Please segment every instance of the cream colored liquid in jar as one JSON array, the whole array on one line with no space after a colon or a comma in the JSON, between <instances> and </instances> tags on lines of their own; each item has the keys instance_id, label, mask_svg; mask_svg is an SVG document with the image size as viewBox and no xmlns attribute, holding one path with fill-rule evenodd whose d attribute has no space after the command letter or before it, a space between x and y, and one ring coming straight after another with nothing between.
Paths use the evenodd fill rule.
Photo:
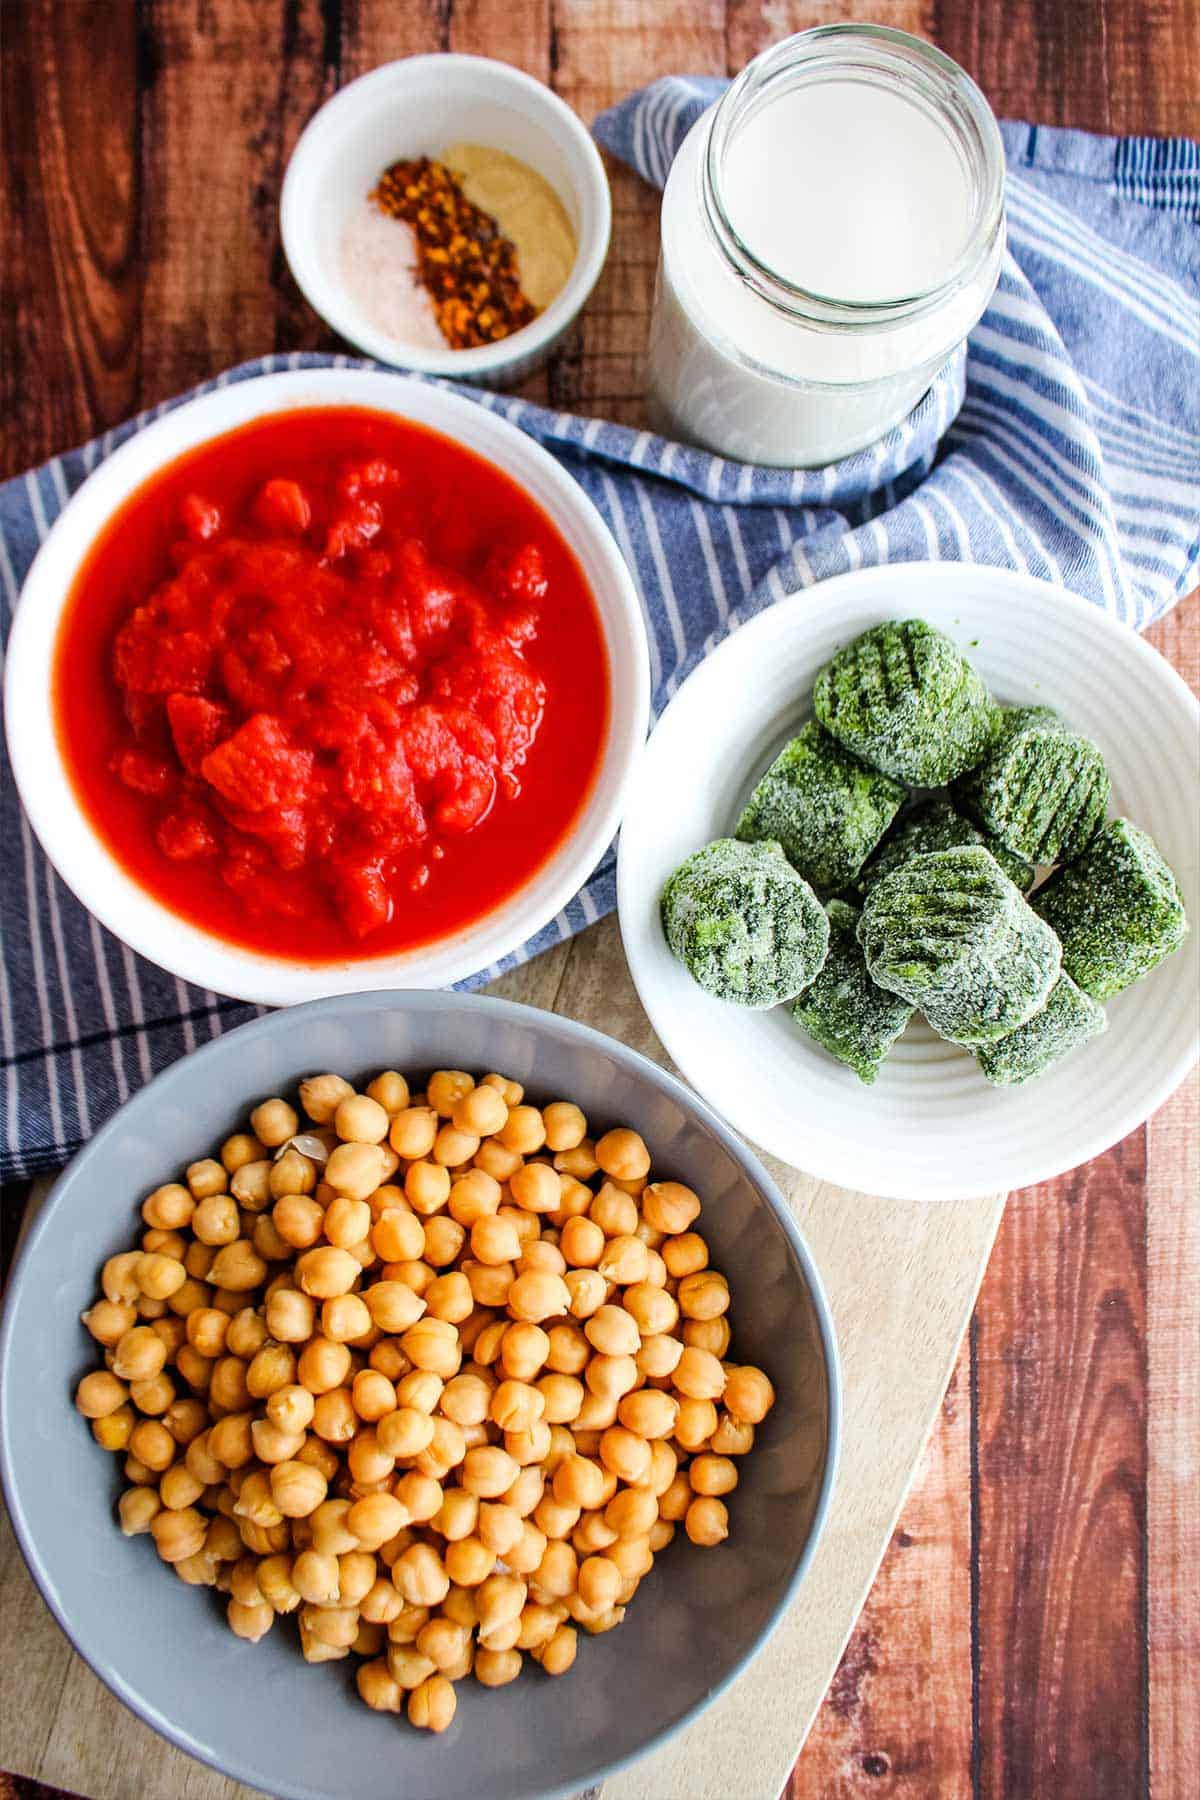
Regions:
<instances>
[{"instance_id":1,"label":"cream colored liquid in jar","mask_svg":"<svg viewBox=\"0 0 1200 1800\"><path fill-rule=\"evenodd\" d=\"M772 95L769 90L722 134L719 164L704 168L716 108L698 120L673 163L664 197L659 282L650 339L648 385L652 416L658 429L739 460L786 466L822 465L869 445L905 416L979 317L994 287L1003 241L1002 221L976 257L969 255L978 225L978 175L937 110L879 82L833 73ZM725 229L714 231L714 189Z\"/></svg>"}]
</instances>

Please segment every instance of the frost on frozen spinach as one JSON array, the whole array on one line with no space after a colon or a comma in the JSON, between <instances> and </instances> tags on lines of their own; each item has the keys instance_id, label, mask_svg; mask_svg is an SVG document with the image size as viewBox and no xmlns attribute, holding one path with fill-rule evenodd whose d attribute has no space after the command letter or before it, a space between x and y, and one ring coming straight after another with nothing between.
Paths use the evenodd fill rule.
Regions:
<instances>
[{"instance_id":1,"label":"frost on frozen spinach","mask_svg":"<svg viewBox=\"0 0 1200 1800\"><path fill-rule=\"evenodd\" d=\"M661 896L661 915L668 944L703 989L713 996L753 1008L766 1008L792 998L812 981L825 959L829 934L828 918L809 885L791 866L777 842L747 844L723 838L694 853L670 875Z\"/></svg>"},{"instance_id":2,"label":"frost on frozen spinach","mask_svg":"<svg viewBox=\"0 0 1200 1800\"><path fill-rule=\"evenodd\" d=\"M1072 731L1047 707L1022 707L1003 710L987 753L980 765L956 786L956 798L969 816L1016 854L1040 865L1079 855L1104 819L1111 783L1099 748L1089 739Z\"/></svg>"},{"instance_id":3,"label":"frost on frozen spinach","mask_svg":"<svg viewBox=\"0 0 1200 1800\"><path fill-rule=\"evenodd\" d=\"M1095 1000L1105 1001L1145 975L1180 946L1188 930L1183 902L1174 874L1149 836L1124 817L1105 822L1080 857L1055 872L1034 897L1035 908L1062 939L1064 968L1076 984Z\"/></svg>"},{"instance_id":4,"label":"frost on frozen spinach","mask_svg":"<svg viewBox=\"0 0 1200 1800\"><path fill-rule=\"evenodd\" d=\"M1031 864L1009 851L996 839L982 832L953 808L948 800L938 795L900 817L860 875L859 886L865 893L874 882L892 872L912 856L972 844L983 844L994 856L1007 876L1025 893L1033 885L1034 869Z\"/></svg>"},{"instance_id":5,"label":"frost on frozen spinach","mask_svg":"<svg viewBox=\"0 0 1200 1800\"><path fill-rule=\"evenodd\" d=\"M905 800L905 788L848 752L812 721L781 752L757 784L736 825L736 837L744 842L778 841L793 867L816 888L828 893L850 885Z\"/></svg>"},{"instance_id":6,"label":"frost on frozen spinach","mask_svg":"<svg viewBox=\"0 0 1200 1800\"><path fill-rule=\"evenodd\" d=\"M817 676L813 699L817 719L840 743L885 773L915 786L934 787L948 783L976 764L988 744L993 708L983 681L948 636L920 619L885 622L868 630L838 652Z\"/></svg>"},{"instance_id":7,"label":"frost on frozen spinach","mask_svg":"<svg viewBox=\"0 0 1200 1800\"><path fill-rule=\"evenodd\" d=\"M1060 976L1042 1009L1018 1029L991 1043L976 1047L975 1054L980 1067L989 1081L997 1085L1018 1085L1043 1073L1063 1056L1108 1029L1104 1009L1087 995L1065 973Z\"/></svg>"},{"instance_id":8,"label":"frost on frozen spinach","mask_svg":"<svg viewBox=\"0 0 1200 1800\"><path fill-rule=\"evenodd\" d=\"M1060 950L1057 938L982 846L970 846L915 856L873 886L865 902L857 933L874 981L920 1006L934 1030L949 1040L970 1046L1002 1037L1024 1023L1044 1004L1060 971Z\"/></svg>"},{"instance_id":9,"label":"frost on frozen spinach","mask_svg":"<svg viewBox=\"0 0 1200 1800\"><path fill-rule=\"evenodd\" d=\"M809 1035L839 1061L850 1066L864 1083L871 1084L894 1043L905 1029L915 1009L910 1002L877 986L870 976L856 936L858 910L835 898L826 906L830 927L828 955L818 976L793 1003L792 1015Z\"/></svg>"}]
</instances>

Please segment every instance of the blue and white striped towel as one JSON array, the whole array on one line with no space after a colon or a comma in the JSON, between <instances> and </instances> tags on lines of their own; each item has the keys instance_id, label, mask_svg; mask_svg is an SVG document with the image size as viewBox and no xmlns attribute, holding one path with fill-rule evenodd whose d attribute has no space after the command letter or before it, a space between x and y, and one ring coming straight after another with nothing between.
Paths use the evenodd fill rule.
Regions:
<instances>
[{"instance_id":1,"label":"blue and white striped towel","mask_svg":"<svg viewBox=\"0 0 1200 1800\"><path fill-rule=\"evenodd\" d=\"M1161 614L1199 578L1200 498L1200 146L1182 141L1114 140L1014 124L1003 127L1009 166L1010 250L995 299L970 342L906 422L876 447L823 470L790 472L741 466L624 427L545 411L517 399L474 394L547 445L580 482L610 524L638 582L651 629L655 710L660 710L688 671L730 629L786 593L863 564L936 557L1012 566L1061 582L1138 628ZM12 1177L59 1165L151 1073L258 1010L190 987L136 957L85 913L45 860L6 780L2 808L5 940L0 985L3 1067L0 1173ZM0 569L5 629L35 548L71 493L105 454L154 415L147 415L0 488ZM723 85L712 80L665 79L600 117L594 129L602 143L660 186L684 132ZM615 904L611 852L576 901L511 960L517 962L591 923ZM267 357L221 380L334 359Z\"/></svg>"}]
</instances>

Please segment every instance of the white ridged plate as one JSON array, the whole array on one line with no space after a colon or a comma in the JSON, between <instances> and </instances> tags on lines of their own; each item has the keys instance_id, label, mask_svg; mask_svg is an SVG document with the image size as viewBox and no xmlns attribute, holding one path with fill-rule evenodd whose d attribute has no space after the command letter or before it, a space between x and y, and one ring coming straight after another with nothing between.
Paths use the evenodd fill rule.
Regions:
<instances>
[{"instance_id":1,"label":"white ridged plate","mask_svg":"<svg viewBox=\"0 0 1200 1800\"><path fill-rule=\"evenodd\" d=\"M1200 707L1172 667L1137 635L1075 595L1024 575L965 564L904 564L859 570L783 600L730 636L692 675L669 704L650 740L621 831L618 879L621 930L637 991L664 1046L687 1079L748 1138L812 1175L867 1192L920 1201L962 1198L1026 1186L1069 1170L1109 1148L1144 1121L1180 1083L1200 1051L1200 798L1196 776ZM663 882L684 857L714 837L728 835L757 775L811 714L810 694L817 671L839 646L879 620L916 615L943 629L967 652L998 700L1048 704L1102 747L1113 780L1112 812L1125 814L1150 833L1179 877L1193 929L1180 951L1108 1005L1109 1030L1038 1080L1013 1090L990 1087L967 1052L938 1040L921 1019L913 1023L869 1088L807 1038L783 1007L759 1013L707 997L668 950L657 910Z\"/></svg>"}]
</instances>

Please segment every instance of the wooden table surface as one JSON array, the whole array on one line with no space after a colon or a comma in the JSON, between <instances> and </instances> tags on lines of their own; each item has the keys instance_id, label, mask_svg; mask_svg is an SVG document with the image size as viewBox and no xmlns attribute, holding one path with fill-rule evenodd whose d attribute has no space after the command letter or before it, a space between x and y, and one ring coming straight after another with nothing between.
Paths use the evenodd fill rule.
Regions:
<instances>
[{"instance_id":1,"label":"wooden table surface","mask_svg":"<svg viewBox=\"0 0 1200 1800\"><path fill-rule=\"evenodd\" d=\"M287 278L275 212L284 162L305 119L339 84L391 57L438 48L496 54L549 81L585 118L659 72L736 70L763 45L803 26L860 13L931 36L973 73L1000 114L1114 132L1200 133L1200 13L1195 0L886 0L857 9L838 0L139 0L3 0L5 354L0 363L4 474L18 471L225 367L264 350L335 347ZM1194 1082L1119 1148L1068 1178L1011 1197L932 1438L863 1612L787 1788L792 1800L859 1796L1164 1800L1200 1793L1200 1589L1197 1090ZM655 259L657 195L615 168L613 254L577 337L527 389L559 406L640 422L642 349ZM984 1255L999 1208L911 1213L904 1229L792 1175L788 1186L817 1250L836 1260L857 1231L881 1256L934 1255L959 1233L965 1264ZM652 1050L609 921L510 979L508 991L597 1022ZM207 1794L200 1772L167 1752L136 1775L81 1739L113 1716L96 1709L57 1756L50 1725L20 1767L113 1796ZM33 1631L31 1593L14 1572L3 1631L7 1653L43 1658L25 1677L46 1691L77 1679L58 1634ZM747 1730L735 1769L753 1770L754 1723L808 1704L804 1693L762 1691L767 1673L718 1716L724 1736ZM1150 635L1196 682L1197 596ZM944 1299L938 1343L952 1345L975 1288L969 1273ZM659 1762L611 1791L648 1800L693 1800L692 1792L666 1792ZM884 1392L872 1424L882 1465L901 1451ZM923 1321L900 1303L874 1330L917 1342ZM875 1566L862 1541L835 1537L825 1562ZM944 1372L933 1358L914 1414L934 1412ZM750 1772L726 1780L723 1800L766 1794ZM869 1528L885 1532L891 1515L883 1498ZM40 1792L22 1776L10 1792Z\"/></svg>"}]
</instances>

